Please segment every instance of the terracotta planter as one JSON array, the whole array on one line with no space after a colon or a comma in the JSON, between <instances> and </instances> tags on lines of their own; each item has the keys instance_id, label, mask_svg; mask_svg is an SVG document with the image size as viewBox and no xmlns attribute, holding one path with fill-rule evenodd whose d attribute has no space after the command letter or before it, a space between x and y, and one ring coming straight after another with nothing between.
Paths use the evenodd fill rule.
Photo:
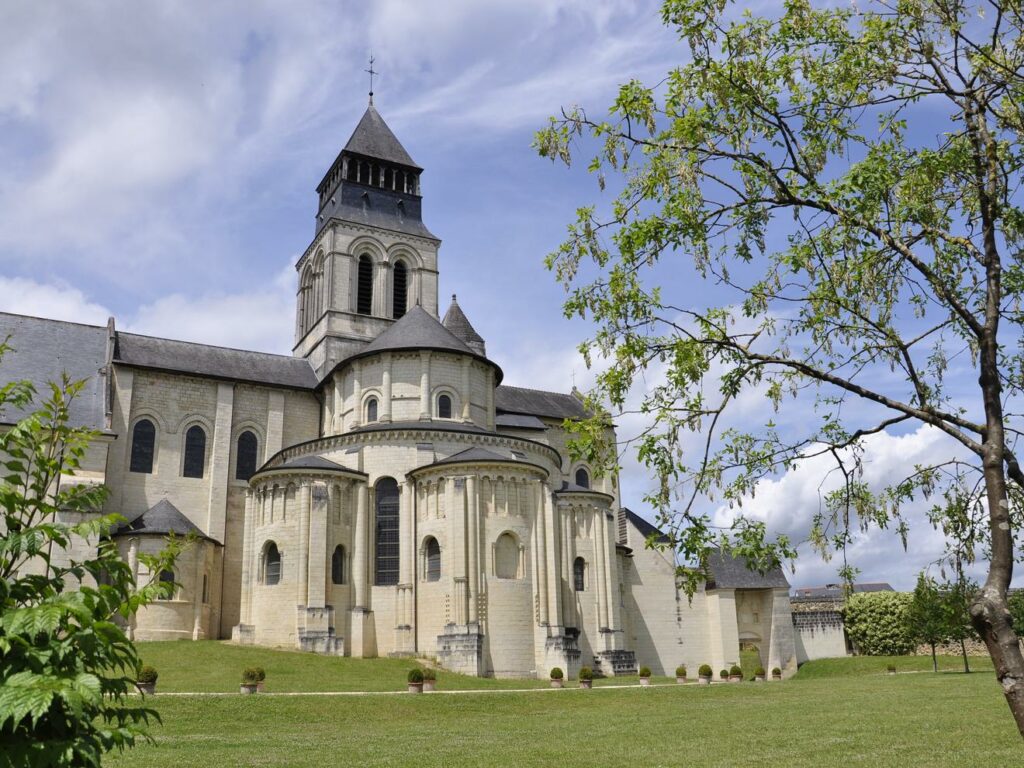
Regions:
<instances>
[{"instance_id":1,"label":"terracotta planter","mask_svg":"<svg viewBox=\"0 0 1024 768\"><path fill-rule=\"evenodd\" d=\"M414 683L410 682L408 685L408 692L416 694L422 693L424 687L424 683Z\"/></svg>"},{"instance_id":2,"label":"terracotta planter","mask_svg":"<svg viewBox=\"0 0 1024 768\"><path fill-rule=\"evenodd\" d=\"M742 681L742 676L736 675L730 675L728 678L728 682L733 683L738 683Z\"/></svg>"},{"instance_id":3,"label":"terracotta planter","mask_svg":"<svg viewBox=\"0 0 1024 768\"><path fill-rule=\"evenodd\" d=\"M563 688L563 679L551 679L550 683L552 688L560 689Z\"/></svg>"},{"instance_id":4,"label":"terracotta planter","mask_svg":"<svg viewBox=\"0 0 1024 768\"><path fill-rule=\"evenodd\" d=\"M579 680L579 687L581 688L588 689L592 689L593 680Z\"/></svg>"},{"instance_id":5,"label":"terracotta planter","mask_svg":"<svg viewBox=\"0 0 1024 768\"><path fill-rule=\"evenodd\" d=\"M640 684L641 686L646 687L650 686L650 678L648 677L641 677L640 679L639 677Z\"/></svg>"},{"instance_id":6,"label":"terracotta planter","mask_svg":"<svg viewBox=\"0 0 1024 768\"><path fill-rule=\"evenodd\" d=\"M423 685L423 692L433 692L436 688L436 681L430 680L424 680Z\"/></svg>"},{"instance_id":7,"label":"terracotta planter","mask_svg":"<svg viewBox=\"0 0 1024 768\"><path fill-rule=\"evenodd\" d=\"M781 681L782 679L782 675L780 674L777 675L775 674L772 675L772 680L775 681Z\"/></svg>"},{"instance_id":8,"label":"terracotta planter","mask_svg":"<svg viewBox=\"0 0 1024 768\"><path fill-rule=\"evenodd\" d=\"M711 684L711 677L700 676L698 679L698 684L706 686Z\"/></svg>"},{"instance_id":9,"label":"terracotta planter","mask_svg":"<svg viewBox=\"0 0 1024 768\"><path fill-rule=\"evenodd\" d=\"M688 679L684 676L680 677L681 676L677 676L676 679L677 684L686 684L687 680Z\"/></svg>"},{"instance_id":10,"label":"terracotta planter","mask_svg":"<svg viewBox=\"0 0 1024 768\"><path fill-rule=\"evenodd\" d=\"M248 684L244 683L240 685L240 694L256 694L258 691L258 684L256 683Z\"/></svg>"},{"instance_id":11,"label":"terracotta planter","mask_svg":"<svg viewBox=\"0 0 1024 768\"><path fill-rule=\"evenodd\" d=\"M154 695L155 691L156 683L148 683L136 682L136 686L140 693L147 695Z\"/></svg>"},{"instance_id":12,"label":"terracotta planter","mask_svg":"<svg viewBox=\"0 0 1024 768\"><path fill-rule=\"evenodd\" d=\"M265 688L265 684L264 681L260 681L256 683L257 687L257 691L260 692L264 692Z\"/></svg>"},{"instance_id":13,"label":"terracotta planter","mask_svg":"<svg viewBox=\"0 0 1024 768\"><path fill-rule=\"evenodd\" d=\"M765 682L766 680L766 676L764 675L755 675L754 679L756 683L757 682Z\"/></svg>"}]
</instances>

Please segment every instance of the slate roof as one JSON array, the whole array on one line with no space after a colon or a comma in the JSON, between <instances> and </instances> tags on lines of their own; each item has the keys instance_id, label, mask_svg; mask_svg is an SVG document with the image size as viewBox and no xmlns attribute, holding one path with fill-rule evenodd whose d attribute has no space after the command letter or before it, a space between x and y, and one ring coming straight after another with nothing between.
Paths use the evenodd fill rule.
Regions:
<instances>
[{"instance_id":1,"label":"slate roof","mask_svg":"<svg viewBox=\"0 0 1024 768\"><path fill-rule=\"evenodd\" d=\"M422 170L411 157L385 122L371 102L342 151L349 152L402 165L419 170Z\"/></svg>"},{"instance_id":2,"label":"slate roof","mask_svg":"<svg viewBox=\"0 0 1024 768\"><path fill-rule=\"evenodd\" d=\"M663 542L668 541L668 536L655 526L629 509L624 507L623 510L627 519L638 531L642 536L646 539L653 535L656 541Z\"/></svg>"},{"instance_id":3,"label":"slate roof","mask_svg":"<svg viewBox=\"0 0 1024 768\"><path fill-rule=\"evenodd\" d=\"M497 387L495 393L495 408L500 413L514 413L561 419L584 419L590 415L575 395L502 385Z\"/></svg>"},{"instance_id":4,"label":"slate roof","mask_svg":"<svg viewBox=\"0 0 1024 768\"><path fill-rule=\"evenodd\" d=\"M318 470L341 471L352 471L347 468L340 465L321 456L315 455L303 456L294 458L271 468L274 469L299 469Z\"/></svg>"},{"instance_id":5,"label":"slate roof","mask_svg":"<svg viewBox=\"0 0 1024 768\"><path fill-rule=\"evenodd\" d=\"M451 303L442 321L442 325L460 339L468 344L475 343L484 345L484 340L475 330L457 302L456 295L453 293Z\"/></svg>"},{"instance_id":6,"label":"slate roof","mask_svg":"<svg viewBox=\"0 0 1024 768\"><path fill-rule=\"evenodd\" d=\"M308 390L315 389L318 382L314 370L305 359L267 353L243 350L118 332L114 361L130 366L278 386Z\"/></svg>"},{"instance_id":7,"label":"slate roof","mask_svg":"<svg viewBox=\"0 0 1024 768\"><path fill-rule=\"evenodd\" d=\"M36 407L47 395L46 383L59 380L65 370L73 380L86 380L86 384L70 407L69 426L101 430L107 429L107 377L104 371L107 362L108 330L104 327L5 313L0 313L0 341L9 336L12 349L0 362L0 385L17 380L30 380L37 389ZM0 423L13 423L27 413L11 409L0 414Z\"/></svg>"},{"instance_id":8,"label":"slate roof","mask_svg":"<svg viewBox=\"0 0 1024 768\"><path fill-rule=\"evenodd\" d=\"M476 424L453 421L420 421L377 422L364 425L350 431L351 434L392 430L409 430L457 432L487 435L494 435L495 433L482 428Z\"/></svg>"},{"instance_id":9,"label":"slate roof","mask_svg":"<svg viewBox=\"0 0 1024 768\"><path fill-rule=\"evenodd\" d=\"M172 534L183 537L190 534L194 534L204 539L215 541L207 535L165 498L151 508L113 530L112 536L121 536L139 534L165 535Z\"/></svg>"},{"instance_id":10,"label":"slate roof","mask_svg":"<svg viewBox=\"0 0 1024 768\"><path fill-rule=\"evenodd\" d=\"M789 584L782 571L781 567L777 567L763 574L749 568L745 559L728 555L720 551L710 553L708 560L708 589L722 588L739 589L788 588Z\"/></svg>"},{"instance_id":11,"label":"slate roof","mask_svg":"<svg viewBox=\"0 0 1024 768\"><path fill-rule=\"evenodd\" d=\"M822 587L798 588L793 589L793 598L800 600L841 600L845 597L843 585L835 584L830 584ZM889 583L879 582L871 583L855 583L852 587L853 593L866 593L871 592L894 591Z\"/></svg>"},{"instance_id":12,"label":"slate roof","mask_svg":"<svg viewBox=\"0 0 1024 768\"><path fill-rule=\"evenodd\" d=\"M547 425L535 416L523 414L498 414L495 418L495 426L501 428L510 428L542 431L548 429Z\"/></svg>"},{"instance_id":13,"label":"slate roof","mask_svg":"<svg viewBox=\"0 0 1024 768\"><path fill-rule=\"evenodd\" d=\"M462 463L469 462L509 462L518 461L516 458L498 453L481 447L472 447L437 461L435 464Z\"/></svg>"}]
</instances>

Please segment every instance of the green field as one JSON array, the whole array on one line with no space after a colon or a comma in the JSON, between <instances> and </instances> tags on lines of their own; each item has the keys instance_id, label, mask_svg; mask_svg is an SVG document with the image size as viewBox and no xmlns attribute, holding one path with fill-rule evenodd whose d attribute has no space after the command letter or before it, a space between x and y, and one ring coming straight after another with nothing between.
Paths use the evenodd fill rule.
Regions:
<instances>
[{"instance_id":1,"label":"green field","mask_svg":"<svg viewBox=\"0 0 1024 768\"><path fill-rule=\"evenodd\" d=\"M329 764L381 766L622 766L928 766L1021 765L1024 749L986 660L971 660L978 674L961 674L959 658L942 658L943 673L932 674L928 657L904 657L893 660L902 674L886 676L887 658L862 658L816 662L804 666L797 678L781 683L723 685L706 688L669 684L613 690L548 690L544 682L480 680L442 673L441 689L470 691L458 694L339 696L157 696L149 701L160 711L164 724L153 728L154 741L108 762L121 766L309 766ZM160 669L159 691L234 691L243 665L265 666L268 692L346 690L400 691L411 661L338 659L209 643L142 644L143 658ZM538 690L511 693L500 689L539 686Z\"/></svg>"}]
</instances>

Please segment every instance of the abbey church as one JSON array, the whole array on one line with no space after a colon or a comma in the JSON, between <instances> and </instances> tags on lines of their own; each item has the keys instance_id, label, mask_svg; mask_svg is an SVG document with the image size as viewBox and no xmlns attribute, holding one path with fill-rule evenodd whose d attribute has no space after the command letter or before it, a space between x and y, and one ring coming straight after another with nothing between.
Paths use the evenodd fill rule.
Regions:
<instances>
[{"instance_id":1,"label":"abbey church","mask_svg":"<svg viewBox=\"0 0 1024 768\"><path fill-rule=\"evenodd\" d=\"M795 671L796 656L787 582L780 570L762 575L725 556L712 558L704 587L690 600L676 589L674 556L655 546L661 534L644 519L621 506L617 484L569 458L565 422L588 416L579 396L505 385L500 350L489 349L455 299L439 304L441 240L424 225L422 171L371 103L319 184L313 239L296 265L295 343L292 357L122 333L112 319L103 327L0 313L0 339L9 335L13 351L0 364L0 380L29 379L40 385L66 372L88 382L72 411L72 422L99 432L77 481L103 483L110 489L106 510L127 520L112 534L139 579L164 578L177 584L173 597L148 606L131 619L129 630L137 640L213 639L355 657L414 656L435 658L445 668L473 675L545 677L556 665L572 676L584 664L605 675L633 673L643 664L659 675L708 663L716 670L739 661L740 646L758 648L764 667ZM146 574L138 555L159 550L171 533L195 538L170 574ZM0 413L0 427L21 415Z\"/></svg>"}]
</instances>

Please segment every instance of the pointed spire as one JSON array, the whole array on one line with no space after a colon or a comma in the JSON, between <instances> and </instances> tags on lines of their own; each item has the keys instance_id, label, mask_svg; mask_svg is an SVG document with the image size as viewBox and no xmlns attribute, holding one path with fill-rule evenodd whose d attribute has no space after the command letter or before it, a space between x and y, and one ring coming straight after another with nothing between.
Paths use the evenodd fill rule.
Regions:
<instances>
[{"instance_id":1,"label":"pointed spire","mask_svg":"<svg viewBox=\"0 0 1024 768\"><path fill-rule=\"evenodd\" d=\"M457 302L457 297L453 293L451 304L442 321L442 325L476 352L482 356L486 356L485 341L475 330Z\"/></svg>"}]
</instances>

